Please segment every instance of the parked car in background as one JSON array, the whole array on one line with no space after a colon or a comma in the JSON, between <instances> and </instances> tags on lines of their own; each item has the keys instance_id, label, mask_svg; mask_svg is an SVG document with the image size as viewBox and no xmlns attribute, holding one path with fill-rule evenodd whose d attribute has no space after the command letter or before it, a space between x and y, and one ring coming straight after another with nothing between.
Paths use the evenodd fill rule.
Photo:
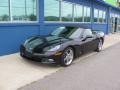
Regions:
<instances>
[{"instance_id":1,"label":"parked car in background","mask_svg":"<svg viewBox=\"0 0 120 90\"><path fill-rule=\"evenodd\" d=\"M86 29L78 27L59 27L50 34L51 35L45 36L35 36L28 39L27 39L23 45L21 45L20 50L20 55L25 58L27 58L33 60L37 59L38 60L44 63L46 62L55 63L59 64L63 66L67 66L71 65L71 64L76 57L80 56L80 55L90 51L95 51L99 52L103 49L102 48L104 41L104 33L99 31L93 31L90 29Z\"/></svg>"}]
</instances>

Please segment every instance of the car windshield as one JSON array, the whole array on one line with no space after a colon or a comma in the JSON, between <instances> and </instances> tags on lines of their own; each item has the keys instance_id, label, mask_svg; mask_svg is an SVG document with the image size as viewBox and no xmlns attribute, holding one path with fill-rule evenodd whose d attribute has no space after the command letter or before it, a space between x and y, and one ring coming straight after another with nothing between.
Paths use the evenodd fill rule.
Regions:
<instances>
[{"instance_id":1,"label":"car windshield","mask_svg":"<svg viewBox=\"0 0 120 90\"><path fill-rule=\"evenodd\" d=\"M74 27L60 27L58 28L51 33L51 35L63 37L70 38L74 38L72 39L76 38L79 38L83 30L82 28Z\"/></svg>"}]
</instances>

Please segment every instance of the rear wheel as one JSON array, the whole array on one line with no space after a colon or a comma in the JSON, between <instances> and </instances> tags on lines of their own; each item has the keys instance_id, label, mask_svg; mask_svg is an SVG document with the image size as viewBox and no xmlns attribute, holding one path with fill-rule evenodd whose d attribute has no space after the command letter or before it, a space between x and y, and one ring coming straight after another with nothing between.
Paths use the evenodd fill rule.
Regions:
<instances>
[{"instance_id":1,"label":"rear wheel","mask_svg":"<svg viewBox=\"0 0 120 90\"><path fill-rule=\"evenodd\" d=\"M63 53L61 60L61 65L63 66L67 66L71 65L72 61L73 63L74 55L74 50L70 47L69 47L66 49L65 50Z\"/></svg>"},{"instance_id":2,"label":"rear wheel","mask_svg":"<svg viewBox=\"0 0 120 90\"><path fill-rule=\"evenodd\" d=\"M98 45L96 51L98 52L102 51L103 47L103 40L101 39L99 39Z\"/></svg>"}]
</instances>

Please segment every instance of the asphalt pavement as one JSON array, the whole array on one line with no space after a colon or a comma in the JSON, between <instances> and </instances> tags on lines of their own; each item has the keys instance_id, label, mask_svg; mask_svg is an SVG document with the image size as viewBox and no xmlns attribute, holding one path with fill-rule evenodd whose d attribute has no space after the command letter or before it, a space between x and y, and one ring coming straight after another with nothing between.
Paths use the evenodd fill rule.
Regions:
<instances>
[{"instance_id":1,"label":"asphalt pavement","mask_svg":"<svg viewBox=\"0 0 120 90\"><path fill-rule=\"evenodd\" d=\"M120 90L120 43L117 44L111 47L106 49L99 53L95 53L95 54L88 57L84 59L79 61L79 62L74 63L70 66L63 69L49 76L45 77L45 78L32 83L24 87L17 89L20 90ZM79 59L81 59L80 57Z\"/></svg>"}]
</instances>

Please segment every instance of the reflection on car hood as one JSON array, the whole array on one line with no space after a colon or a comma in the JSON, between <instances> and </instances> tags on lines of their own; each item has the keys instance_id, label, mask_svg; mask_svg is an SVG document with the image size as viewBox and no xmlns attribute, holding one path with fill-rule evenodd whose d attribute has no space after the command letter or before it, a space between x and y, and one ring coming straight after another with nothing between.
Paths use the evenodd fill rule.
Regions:
<instances>
[{"instance_id":1,"label":"reflection on car hood","mask_svg":"<svg viewBox=\"0 0 120 90\"><path fill-rule=\"evenodd\" d=\"M26 43L25 47L28 48L34 49L35 48L40 46L41 47L45 47L53 45L57 44L55 45L57 45L65 42L71 40L66 38L55 36L45 36L43 37L37 37L33 38Z\"/></svg>"}]
</instances>

